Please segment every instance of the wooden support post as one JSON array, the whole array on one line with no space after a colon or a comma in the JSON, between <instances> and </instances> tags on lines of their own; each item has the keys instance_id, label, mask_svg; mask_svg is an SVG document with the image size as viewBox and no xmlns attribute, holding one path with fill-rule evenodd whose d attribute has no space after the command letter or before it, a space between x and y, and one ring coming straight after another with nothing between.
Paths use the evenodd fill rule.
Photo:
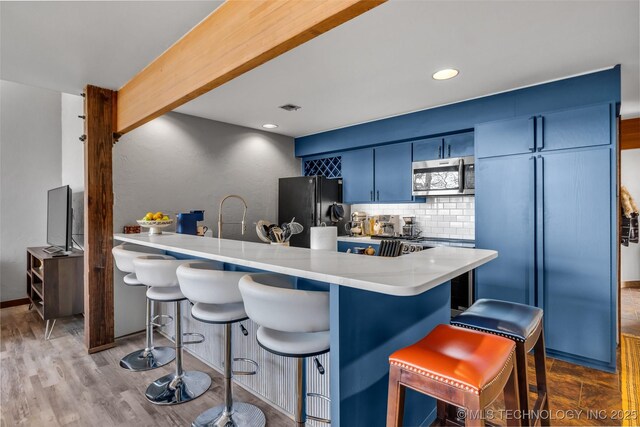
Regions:
<instances>
[{"instance_id":1,"label":"wooden support post","mask_svg":"<svg viewBox=\"0 0 640 427\"><path fill-rule=\"evenodd\" d=\"M85 345L89 353L100 351L114 346L113 262L111 253L113 238L113 194L112 171L112 148L114 141L113 136L116 118L117 92L110 90L88 85L85 89L84 113L85 117L84 166L85 177L84 222L85 249L84 264L84 275Z\"/></svg>"}]
</instances>

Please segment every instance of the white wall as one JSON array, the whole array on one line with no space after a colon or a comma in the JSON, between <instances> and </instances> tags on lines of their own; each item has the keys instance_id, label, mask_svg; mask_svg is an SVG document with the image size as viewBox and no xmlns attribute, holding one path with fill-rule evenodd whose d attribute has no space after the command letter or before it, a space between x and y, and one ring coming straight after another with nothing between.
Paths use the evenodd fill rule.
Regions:
<instances>
[{"instance_id":1,"label":"white wall","mask_svg":"<svg viewBox=\"0 0 640 427\"><path fill-rule=\"evenodd\" d=\"M640 205L640 149L635 149L631 150L621 150L621 182L628 190L638 205ZM640 280L640 244L630 243L629 247L621 246L621 281L636 281Z\"/></svg>"},{"instance_id":2,"label":"white wall","mask_svg":"<svg viewBox=\"0 0 640 427\"><path fill-rule=\"evenodd\" d=\"M61 106L60 93L1 80L0 85L0 266L0 300L7 301L26 297L26 247L46 245L46 226L47 190L61 185Z\"/></svg>"},{"instance_id":3,"label":"white wall","mask_svg":"<svg viewBox=\"0 0 640 427\"><path fill-rule=\"evenodd\" d=\"M294 157L293 138L177 113L169 113L123 136L115 146L113 156L115 205L114 210L114 232L121 232L124 225L133 224L148 211L162 211L174 218L176 213L197 209L205 209L205 224L216 229L219 202L225 194L238 194L245 198L248 204L247 233L243 238L239 232L241 227L230 225L224 228L224 237L229 238L258 241L253 224L260 219L277 220L277 185L279 177L300 175L300 161ZM124 286L121 273L116 270L114 288L115 296L115 332L118 337L144 328L144 289ZM241 219L242 210L237 200L230 200L225 205L224 214L225 220L237 222Z\"/></svg>"},{"instance_id":4,"label":"white wall","mask_svg":"<svg viewBox=\"0 0 640 427\"><path fill-rule=\"evenodd\" d=\"M84 191L84 158L83 143L78 139L84 132L84 121L77 116L83 115L83 103L84 99L78 95L61 93L61 148L62 152L61 156L61 178L63 185L69 185L74 193Z\"/></svg>"}]
</instances>

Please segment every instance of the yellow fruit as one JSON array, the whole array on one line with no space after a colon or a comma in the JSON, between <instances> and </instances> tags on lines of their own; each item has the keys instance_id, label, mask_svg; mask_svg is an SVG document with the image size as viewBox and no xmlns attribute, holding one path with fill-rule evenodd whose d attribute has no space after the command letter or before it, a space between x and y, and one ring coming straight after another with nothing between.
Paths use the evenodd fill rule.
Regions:
<instances>
[{"instance_id":1,"label":"yellow fruit","mask_svg":"<svg viewBox=\"0 0 640 427\"><path fill-rule=\"evenodd\" d=\"M153 220L153 213L147 213L143 219L147 221L149 221Z\"/></svg>"},{"instance_id":2,"label":"yellow fruit","mask_svg":"<svg viewBox=\"0 0 640 427\"><path fill-rule=\"evenodd\" d=\"M162 213L156 213L153 217L154 220L161 220L163 216Z\"/></svg>"},{"instance_id":3,"label":"yellow fruit","mask_svg":"<svg viewBox=\"0 0 640 427\"><path fill-rule=\"evenodd\" d=\"M163 216L162 220L164 221L168 221L170 218L169 217L165 215L166 216Z\"/></svg>"},{"instance_id":4,"label":"yellow fruit","mask_svg":"<svg viewBox=\"0 0 640 427\"><path fill-rule=\"evenodd\" d=\"M162 217L164 216L163 212L159 211L157 212L156 212L154 216L158 216Z\"/></svg>"}]
</instances>

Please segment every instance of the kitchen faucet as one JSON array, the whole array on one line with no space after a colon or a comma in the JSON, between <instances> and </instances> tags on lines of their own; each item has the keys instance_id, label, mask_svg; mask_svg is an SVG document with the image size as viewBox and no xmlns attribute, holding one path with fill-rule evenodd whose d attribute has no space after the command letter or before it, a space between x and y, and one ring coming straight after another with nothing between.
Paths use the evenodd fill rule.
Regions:
<instances>
[{"instance_id":1,"label":"kitchen faucet","mask_svg":"<svg viewBox=\"0 0 640 427\"><path fill-rule=\"evenodd\" d=\"M246 227L245 222L247 209L248 207L246 202L240 195L231 195L227 195L221 199L219 206L218 223L218 238L222 238L222 230L223 220L222 211L223 205L226 200L230 198L237 198L243 203L244 207L242 219L241 223L226 223L229 224L241 224L242 228L240 233L244 236Z\"/></svg>"}]
</instances>

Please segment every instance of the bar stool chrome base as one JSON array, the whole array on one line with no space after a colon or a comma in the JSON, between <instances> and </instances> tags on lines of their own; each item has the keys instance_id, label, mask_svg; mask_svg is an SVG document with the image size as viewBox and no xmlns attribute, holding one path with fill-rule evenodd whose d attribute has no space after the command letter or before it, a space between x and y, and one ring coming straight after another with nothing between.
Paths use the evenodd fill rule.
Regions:
<instances>
[{"instance_id":1,"label":"bar stool chrome base","mask_svg":"<svg viewBox=\"0 0 640 427\"><path fill-rule=\"evenodd\" d=\"M150 351L145 349L141 350L137 350L123 357L120 361L120 367L131 371L138 372L154 369L165 365L173 361L176 357L174 348L168 347L155 347Z\"/></svg>"},{"instance_id":2,"label":"bar stool chrome base","mask_svg":"<svg viewBox=\"0 0 640 427\"><path fill-rule=\"evenodd\" d=\"M264 414L257 406L242 402L233 402L233 407L231 412L227 411L225 405L221 405L211 408L200 414L192 424L192 427L264 427L266 424L266 419Z\"/></svg>"},{"instance_id":3,"label":"bar stool chrome base","mask_svg":"<svg viewBox=\"0 0 640 427\"><path fill-rule=\"evenodd\" d=\"M173 405L188 402L204 394L209 388L211 384L211 378L205 373L198 371L184 371L182 376L178 376L174 373L159 378L149 385L145 393L146 397L151 403L159 405Z\"/></svg>"}]
</instances>

